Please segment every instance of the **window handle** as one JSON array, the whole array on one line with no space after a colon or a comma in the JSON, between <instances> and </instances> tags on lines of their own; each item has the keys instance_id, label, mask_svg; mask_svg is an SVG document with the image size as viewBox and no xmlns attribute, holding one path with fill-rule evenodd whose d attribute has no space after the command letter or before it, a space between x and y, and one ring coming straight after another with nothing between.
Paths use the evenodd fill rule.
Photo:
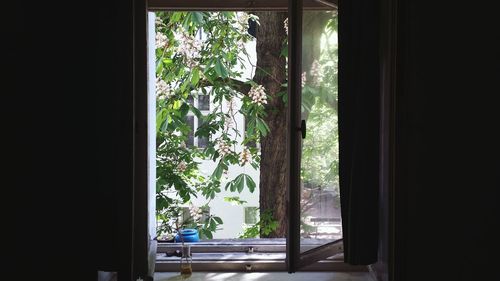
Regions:
<instances>
[{"instance_id":1,"label":"window handle","mask_svg":"<svg viewBox=\"0 0 500 281\"><path fill-rule=\"evenodd\" d=\"M301 128L300 128L302 136L302 139L305 139L306 135L306 122L307 121L303 120L301 122Z\"/></svg>"}]
</instances>

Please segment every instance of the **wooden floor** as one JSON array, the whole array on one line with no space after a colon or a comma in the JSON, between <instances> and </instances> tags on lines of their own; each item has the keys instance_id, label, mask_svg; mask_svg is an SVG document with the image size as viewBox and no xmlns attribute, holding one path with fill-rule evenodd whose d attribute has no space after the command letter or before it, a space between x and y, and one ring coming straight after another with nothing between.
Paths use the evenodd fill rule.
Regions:
<instances>
[{"instance_id":1,"label":"wooden floor","mask_svg":"<svg viewBox=\"0 0 500 281\"><path fill-rule=\"evenodd\" d=\"M173 281L177 280L196 281L275 281L302 281L306 280L313 281L374 281L371 277L370 273L366 272L300 272L292 274L289 274L285 272L267 272L241 273L227 272L223 273L205 272L195 272L189 276L183 276L178 273L168 272L156 272L154 278L155 281Z\"/></svg>"}]
</instances>

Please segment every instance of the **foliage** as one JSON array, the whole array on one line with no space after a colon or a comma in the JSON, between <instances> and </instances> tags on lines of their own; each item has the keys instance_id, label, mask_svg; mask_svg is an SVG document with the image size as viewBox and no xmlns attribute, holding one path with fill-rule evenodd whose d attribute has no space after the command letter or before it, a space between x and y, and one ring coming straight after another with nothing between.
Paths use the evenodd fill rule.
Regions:
<instances>
[{"instance_id":1,"label":"foliage","mask_svg":"<svg viewBox=\"0 0 500 281\"><path fill-rule=\"evenodd\" d=\"M158 234L171 233L186 226L198 228L202 237L211 238L222 221L218 216L209 215L203 220L193 212L193 220L180 221L181 207L189 203L193 196L202 195L208 200L205 208L221 189L222 176L228 172L229 165L251 165L258 169L260 157L257 148L245 146L248 142L256 142L270 131L262 118L266 115L263 105L266 101L265 90L251 80L241 82L242 68L238 69L247 54L243 44L251 38L247 32L249 20L258 20L248 13L224 12L157 12L156 33L157 153L157 208ZM256 187L254 180L246 174L242 174L226 184L226 189L241 192L246 186L252 193ZM236 151L237 143L236 137L241 136L241 131L234 126L235 113L242 113L249 122L243 136L242 151ZM210 95L211 104L215 105L208 114L203 114L190 100L201 95ZM217 167L209 177L201 175L198 169L199 160L209 159L217 163ZM204 137L209 140L206 148L189 147L185 144L190 134L199 137ZM194 131L186 122L187 115L195 115L202 125ZM233 108L236 100L241 104L241 108Z\"/></svg>"},{"instance_id":2,"label":"foliage","mask_svg":"<svg viewBox=\"0 0 500 281\"><path fill-rule=\"evenodd\" d=\"M267 235L276 230L279 225L278 222L274 219L272 211L268 209L262 213L259 221L253 225L246 227L243 232L238 238L258 238L261 233Z\"/></svg>"}]
</instances>

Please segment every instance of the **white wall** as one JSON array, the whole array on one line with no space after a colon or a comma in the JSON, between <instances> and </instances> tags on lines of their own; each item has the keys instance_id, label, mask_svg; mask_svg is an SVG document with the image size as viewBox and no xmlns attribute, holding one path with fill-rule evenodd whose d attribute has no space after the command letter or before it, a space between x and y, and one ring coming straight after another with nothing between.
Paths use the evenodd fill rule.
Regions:
<instances>
[{"instance_id":1,"label":"white wall","mask_svg":"<svg viewBox=\"0 0 500 281\"><path fill-rule=\"evenodd\" d=\"M254 169L249 163L242 167L235 165L229 167L228 174L228 180L221 183L222 192L218 194L210 203L210 213L221 218L223 221L222 229L214 233L214 238L236 238L243 232L244 216L244 207L259 207L259 189L260 175L259 171ZM257 187L255 191L251 194L246 187L241 194L237 192L224 191L226 182L232 180L241 173L245 173L251 176L254 180ZM240 80L245 81L252 78L254 71L252 65L256 65L256 41L254 40L245 44L249 56L249 60L245 55L243 58L245 62L244 67L244 74ZM200 169L201 173L207 177L211 175L218 164L210 160L201 160ZM233 196L239 196L241 200L247 201L247 203L240 205L234 205L224 201L224 197L231 197ZM207 200L200 193L197 198L193 199L192 202L195 206L199 206L205 204ZM240 114L235 114L237 128L242 129L245 127L244 122L244 117ZM241 106L241 101L235 100L236 104L235 109L235 113ZM235 150L240 153L244 147L238 145ZM228 111L227 105L223 103L223 111L226 112ZM242 142L243 136L237 138L238 142ZM218 134L213 137L217 138Z\"/></svg>"}]
</instances>

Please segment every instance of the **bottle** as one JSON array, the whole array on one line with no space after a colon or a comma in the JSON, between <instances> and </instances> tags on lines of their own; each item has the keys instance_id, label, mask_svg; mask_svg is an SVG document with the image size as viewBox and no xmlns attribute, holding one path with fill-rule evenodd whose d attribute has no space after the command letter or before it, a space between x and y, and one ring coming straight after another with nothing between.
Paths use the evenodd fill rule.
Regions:
<instances>
[{"instance_id":1,"label":"bottle","mask_svg":"<svg viewBox=\"0 0 500 281\"><path fill-rule=\"evenodd\" d=\"M181 266L180 271L182 275L191 275L192 273L192 261L190 245L184 245L183 243L182 248Z\"/></svg>"}]
</instances>

